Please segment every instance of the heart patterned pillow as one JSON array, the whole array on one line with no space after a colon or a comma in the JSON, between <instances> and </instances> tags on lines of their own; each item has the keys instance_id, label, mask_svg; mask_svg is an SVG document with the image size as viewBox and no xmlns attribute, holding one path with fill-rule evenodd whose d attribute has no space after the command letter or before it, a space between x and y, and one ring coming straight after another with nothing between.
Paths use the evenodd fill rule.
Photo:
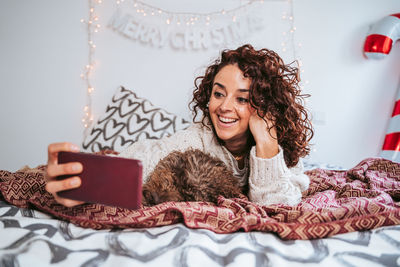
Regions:
<instances>
[{"instance_id":1,"label":"heart patterned pillow","mask_svg":"<svg viewBox=\"0 0 400 267\"><path fill-rule=\"evenodd\" d=\"M168 112L160 108L155 107L151 102L145 99L137 97L135 93L120 86L112 97L112 101L107 107L105 112L98 120L84 140L82 145L84 150L91 152L97 152L103 150L110 149L119 152L135 142L144 139L159 139L165 136L169 136L179 130L187 128L191 123L186 120Z\"/></svg>"}]
</instances>

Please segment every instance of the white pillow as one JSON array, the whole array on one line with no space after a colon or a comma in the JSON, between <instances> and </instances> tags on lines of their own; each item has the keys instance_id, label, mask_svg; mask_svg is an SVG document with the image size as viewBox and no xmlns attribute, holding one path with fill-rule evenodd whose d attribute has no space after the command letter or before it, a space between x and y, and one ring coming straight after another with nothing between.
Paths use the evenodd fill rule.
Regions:
<instances>
[{"instance_id":1,"label":"white pillow","mask_svg":"<svg viewBox=\"0 0 400 267\"><path fill-rule=\"evenodd\" d=\"M97 152L102 150L109 149L119 152L135 142L144 139L159 139L165 136L171 135L177 131L188 127L191 123L184 119L155 106L149 101L145 99L137 97L135 93L120 86L113 95L111 103L108 105L104 114L100 116L97 122L92 128L89 135L83 141L83 149L89 152Z\"/></svg>"}]
</instances>

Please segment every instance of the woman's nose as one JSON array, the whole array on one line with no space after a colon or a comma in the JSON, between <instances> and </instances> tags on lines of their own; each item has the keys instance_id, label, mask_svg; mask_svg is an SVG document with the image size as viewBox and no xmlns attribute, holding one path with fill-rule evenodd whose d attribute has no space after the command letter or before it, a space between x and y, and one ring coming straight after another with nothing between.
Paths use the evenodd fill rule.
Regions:
<instances>
[{"instance_id":1,"label":"woman's nose","mask_svg":"<svg viewBox=\"0 0 400 267\"><path fill-rule=\"evenodd\" d=\"M226 97L228 98L225 98L223 102L222 102L220 107L222 111L228 110L232 110L234 105L233 101L231 100L233 99Z\"/></svg>"}]
</instances>

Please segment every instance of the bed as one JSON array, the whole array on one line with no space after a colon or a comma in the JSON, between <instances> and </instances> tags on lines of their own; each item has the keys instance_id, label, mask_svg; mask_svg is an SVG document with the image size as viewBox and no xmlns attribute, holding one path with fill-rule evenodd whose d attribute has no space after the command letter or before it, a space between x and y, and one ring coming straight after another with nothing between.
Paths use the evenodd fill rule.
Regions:
<instances>
[{"instance_id":1,"label":"bed","mask_svg":"<svg viewBox=\"0 0 400 267\"><path fill-rule=\"evenodd\" d=\"M60 206L44 190L44 165L33 168L24 168L15 172L0 170L0 266L286 266L400 266L400 164L378 158L368 158L349 170L327 164L304 161L305 168L311 180L310 188L303 195L302 203L294 207L275 205L261 207L242 199L227 199L220 197L218 204L182 202L178 203L164 203L156 206L133 211L93 204L88 204L76 210ZM85 150L94 153L116 151L142 138L156 139L170 134L189 125L187 121L152 105L149 101L140 98L132 91L119 87L103 115L94 126L82 145Z\"/></svg>"}]
</instances>

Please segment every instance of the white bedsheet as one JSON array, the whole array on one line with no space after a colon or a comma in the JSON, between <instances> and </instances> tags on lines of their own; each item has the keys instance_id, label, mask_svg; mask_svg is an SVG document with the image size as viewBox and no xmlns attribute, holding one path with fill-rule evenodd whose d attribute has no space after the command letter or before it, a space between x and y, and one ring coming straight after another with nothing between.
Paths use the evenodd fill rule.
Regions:
<instances>
[{"instance_id":1,"label":"white bedsheet","mask_svg":"<svg viewBox=\"0 0 400 267\"><path fill-rule=\"evenodd\" d=\"M115 267L132 266L197 266L201 267L218 266L376 266L400 266L400 226L385 227L370 231L349 233L323 239L287 241L282 240L274 234L257 232L225 234L216 234L208 230L190 229L181 224L148 229L104 230L85 229L66 222L54 219L43 213L28 209L21 209L0 201L0 266L111 266Z\"/></svg>"}]
</instances>

